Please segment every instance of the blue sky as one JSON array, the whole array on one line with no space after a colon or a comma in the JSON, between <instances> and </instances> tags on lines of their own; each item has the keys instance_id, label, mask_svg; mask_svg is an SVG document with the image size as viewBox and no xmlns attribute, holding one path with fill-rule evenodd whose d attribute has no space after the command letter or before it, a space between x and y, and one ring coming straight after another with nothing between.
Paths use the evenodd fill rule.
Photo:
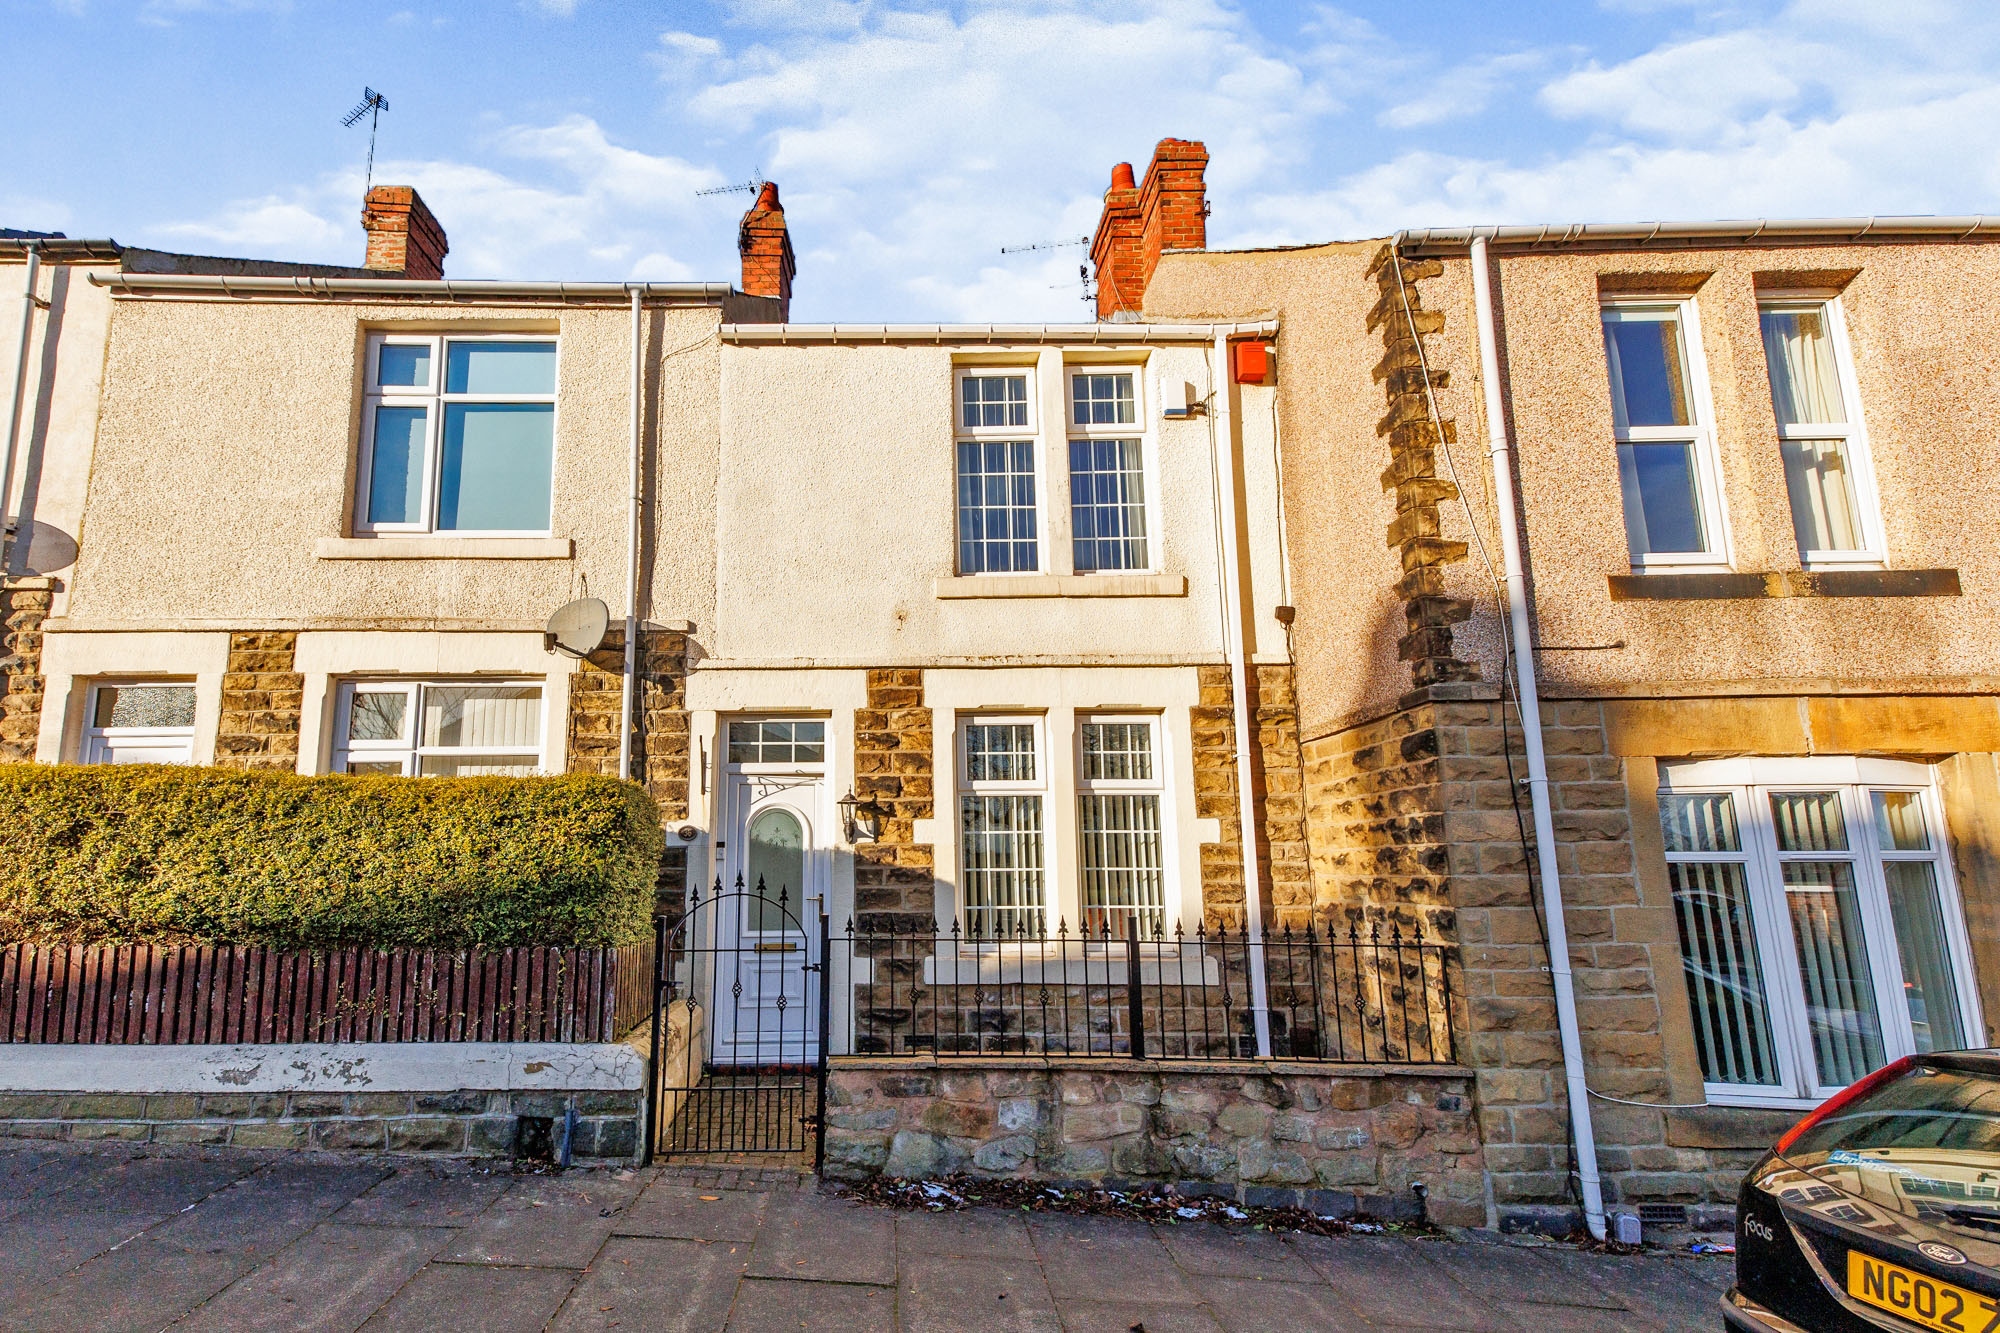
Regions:
<instances>
[{"instance_id":1,"label":"blue sky","mask_svg":"<svg viewBox=\"0 0 2000 1333\"><path fill-rule=\"evenodd\" d=\"M1210 147L1211 246L1298 243L1457 223L2000 211L2000 7L1989 0L1793 0L1789 3L1682 3L1678 0L1291 4L1198 0L1004 0L947 4L780 0L662 4L535 0L446 5L394 0L0 0L0 76L12 124L0 148L0 223L174 249L354 264L366 133L338 126L366 83L387 93L375 180L418 185L449 231L451 277L734 279L734 223L748 199L694 193L761 172L781 183L800 263L794 318L808 320L1081 318L1076 248L1002 257L1000 247L1088 233L1113 162L1144 160L1160 136L1202 138Z\"/></svg>"}]
</instances>

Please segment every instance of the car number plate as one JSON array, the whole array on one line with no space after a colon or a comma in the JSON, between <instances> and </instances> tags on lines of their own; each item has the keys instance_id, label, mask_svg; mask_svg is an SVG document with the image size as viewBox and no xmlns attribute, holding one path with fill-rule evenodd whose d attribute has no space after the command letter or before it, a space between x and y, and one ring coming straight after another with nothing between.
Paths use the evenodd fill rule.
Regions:
<instances>
[{"instance_id":1,"label":"car number plate","mask_svg":"<svg viewBox=\"0 0 2000 1333\"><path fill-rule=\"evenodd\" d=\"M1850 1249L1847 1266L1847 1291L1853 1298L1894 1313L1922 1327L1949 1333L2000 1333L2000 1301Z\"/></svg>"}]
</instances>

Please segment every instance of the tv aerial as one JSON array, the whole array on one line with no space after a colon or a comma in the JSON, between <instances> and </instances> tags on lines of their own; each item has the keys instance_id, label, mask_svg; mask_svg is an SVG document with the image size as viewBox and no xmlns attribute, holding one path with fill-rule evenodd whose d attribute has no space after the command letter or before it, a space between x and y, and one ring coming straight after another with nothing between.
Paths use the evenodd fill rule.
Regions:
<instances>
[{"instance_id":1,"label":"tv aerial","mask_svg":"<svg viewBox=\"0 0 2000 1333\"><path fill-rule=\"evenodd\" d=\"M341 124L345 128L351 128L365 117L370 121L370 135L364 192L372 185L372 166L380 113L388 109L388 103L383 95L369 87L364 86L364 99L342 118Z\"/></svg>"},{"instance_id":2,"label":"tv aerial","mask_svg":"<svg viewBox=\"0 0 2000 1333\"><path fill-rule=\"evenodd\" d=\"M701 197L737 193L758 193L766 182L760 168L754 171L750 179L745 182L699 190L695 192L696 197Z\"/></svg>"},{"instance_id":3,"label":"tv aerial","mask_svg":"<svg viewBox=\"0 0 2000 1333\"><path fill-rule=\"evenodd\" d=\"M551 616L543 636L545 651L583 659L603 644L609 624L609 608L600 598L584 598L564 604Z\"/></svg>"},{"instance_id":4,"label":"tv aerial","mask_svg":"<svg viewBox=\"0 0 2000 1333\"><path fill-rule=\"evenodd\" d=\"M1090 238L1086 236L1070 239L1051 240L1027 244L1000 247L1000 254L1005 255L1090 245ZM1089 265L1079 265L1079 276L1081 287L1081 299L1088 304L1095 300L1092 289ZM1051 284L1051 290L1067 287L1067 283Z\"/></svg>"}]
</instances>

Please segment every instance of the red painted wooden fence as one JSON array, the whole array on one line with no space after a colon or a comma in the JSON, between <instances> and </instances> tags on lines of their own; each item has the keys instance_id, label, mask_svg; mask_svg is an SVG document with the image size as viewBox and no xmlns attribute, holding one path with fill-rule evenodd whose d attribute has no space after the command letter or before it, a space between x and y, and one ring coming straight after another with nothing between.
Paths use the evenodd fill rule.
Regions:
<instances>
[{"instance_id":1,"label":"red painted wooden fence","mask_svg":"<svg viewBox=\"0 0 2000 1333\"><path fill-rule=\"evenodd\" d=\"M0 1043L191 1044L333 1042L612 1042L650 1016L654 943L619 948L527 947L465 951L348 949L308 951L216 946L0 947Z\"/></svg>"}]
</instances>

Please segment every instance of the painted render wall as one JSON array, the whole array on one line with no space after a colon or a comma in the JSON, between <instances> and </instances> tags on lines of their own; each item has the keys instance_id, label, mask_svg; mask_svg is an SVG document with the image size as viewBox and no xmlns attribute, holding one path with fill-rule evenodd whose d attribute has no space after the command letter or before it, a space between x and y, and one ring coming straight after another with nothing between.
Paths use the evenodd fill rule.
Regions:
<instances>
[{"instance_id":1,"label":"painted render wall","mask_svg":"<svg viewBox=\"0 0 2000 1333\"><path fill-rule=\"evenodd\" d=\"M624 306L578 307L117 298L89 506L90 530L68 618L49 629L262 627L537 629L555 607L587 592L617 608L623 600L629 451L630 314ZM559 337L553 536L574 541L572 559L327 559L315 554L316 541L350 536L366 336L373 331L448 331L461 328L551 333ZM659 499L640 614L656 619L705 623L712 617L715 444L718 418L714 307L649 309L646 437L651 493Z\"/></svg>"},{"instance_id":2,"label":"painted render wall","mask_svg":"<svg viewBox=\"0 0 2000 1333\"><path fill-rule=\"evenodd\" d=\"M1123 366L1144 361L1145 419L1135 425L1154 459L1157 569L1187 581L1177 595L940 597L938 583L953 584L956 564L954 361L1040 365L1041 435L1052 444L1039 486L1045 530L1042 574L992 578L1010 592L1070 571L1067 465L1060 381L1050 384L1066 353L1059 347L742 344L723 348L722 472L717 496L719 563L714 636L705 645L718 666L1032 665L1076 662L1197 664L1223 661L1209 422L1162 422L1160 385L1210 387L1207 347L1156 346L1118 355L1097 346L1068 353ZM1271 611L1282 599L1268 388L1248 386L1240 410L1259 659L1282 662L1286 646Z\"/></svg>"}]
</instances>

